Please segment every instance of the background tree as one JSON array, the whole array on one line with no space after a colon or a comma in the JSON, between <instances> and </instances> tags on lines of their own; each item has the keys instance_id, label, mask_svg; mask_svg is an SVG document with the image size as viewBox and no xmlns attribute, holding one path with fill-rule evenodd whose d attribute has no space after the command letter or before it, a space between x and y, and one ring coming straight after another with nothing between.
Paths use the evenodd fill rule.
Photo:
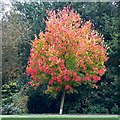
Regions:
<instances>
[{"instance_id":1,"label":"background tree","mask_svg":"<svg viewBox=\"0 0 120 120\"><path fill-rule=\"evenodd\" d=\"M13 103L13 96L17 93L21 91L18 82L19 84L20 76L24 74L22 70L23 69L21 65L20 58L19 46L24 43L25 45L25 43L24 39L25 35L28 31L29 26L28 25L26 21L25 23L23 16L17 13L18 12L13 12L13 10L12 8L9 12L5 13L5 14L2 19L2 25L1 23L2 29L2 85L3 83L2 92L2 96L3 102L2 100L3 106L3 108L7 109L8 105L12 108L14 108L14 105L10 104ZM10 112L6 112L8 111L2 113L6 114L10 114ZM11 114L13 113L15 112L11 112Z\"/></svg>"}]
</instances>

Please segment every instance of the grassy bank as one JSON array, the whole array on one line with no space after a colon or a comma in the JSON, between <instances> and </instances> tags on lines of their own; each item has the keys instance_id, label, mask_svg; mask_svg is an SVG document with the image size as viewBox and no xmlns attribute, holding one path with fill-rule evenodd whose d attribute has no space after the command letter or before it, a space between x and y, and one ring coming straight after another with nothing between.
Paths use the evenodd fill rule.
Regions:
<instances>
[{"instance_id":1,"label":"grassy bank","mask_svg":"<svg viewBox=\"0 0 120 120\"><path fill-rule=\"evenodd\" d=\"M2 120L120 120L120 117L117 115L53 115L45 114L39 115L35 115L31 114L33 115L29 114L31 115L4 115L0 116L1 119L2 117Z\"/></svg>"}]
</instances>

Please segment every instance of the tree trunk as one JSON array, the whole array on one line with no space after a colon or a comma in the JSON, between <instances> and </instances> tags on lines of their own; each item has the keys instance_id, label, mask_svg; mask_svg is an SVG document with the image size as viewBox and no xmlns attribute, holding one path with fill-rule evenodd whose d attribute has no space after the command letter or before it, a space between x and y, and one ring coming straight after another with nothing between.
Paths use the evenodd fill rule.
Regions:
<instances>
[{"instance_id":1,"label":"tree trunk","mask_svg":"<svg viewBox=\"0 0 120 120\"><path fill-rule=\"evenodd\" d=\"M59 114L62 114L63 112L63 108L65 96L65 91L64 89L62 94L61 101Z\"/></svg>"}]
</instances>

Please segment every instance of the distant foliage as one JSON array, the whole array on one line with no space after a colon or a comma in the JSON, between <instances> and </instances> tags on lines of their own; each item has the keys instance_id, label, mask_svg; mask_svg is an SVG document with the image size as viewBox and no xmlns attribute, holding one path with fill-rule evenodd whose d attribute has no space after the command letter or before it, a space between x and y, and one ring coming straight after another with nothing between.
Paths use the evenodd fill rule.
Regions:
<instances>
[{"instance_id":1,"label":"distant foliage","mask_svg":"<svg viewBox=\"0 0 120 120\"><path fill-rule=\"evenodd\" d=\"M16 115L21 114L22 114L22 110L14 105L12 102L11 104L7 104L3 107L2 108L2 114L7 115L15 115L16 113Z\"/></svg>"},{"instance_id":2,"label":"distant foliage","mask_svg":"<svg viewBox=\"0 0 120 120\"><path fill-rule=\"evenodd\" d=\"M100 76L102 76L104 73L106 69L104 64L108 59L107 55L106 54L106 46L103 45L104 41L103 42L103 37L98 32L94 30L90 21L83 23L81 19L79 14L73 10L69 10L71 9L68 7L66 7L61 11L58 9L57 13L53 11L48 12L48 18L46 22L46 33L40 32L39 37L36 37L33 43L28 64L28 66L26 69L27 75L30 76L31 74L32 81L28 83L30 84L35 88L42 84L48 84L47 89L44 93L52 93L56 95L57 93L63 89L64 89L68 92L74 92L74 87L77 86L81 85L83 83L90 83L94 87L95 83L101 79Z\"/></svg>"}]
</instances>

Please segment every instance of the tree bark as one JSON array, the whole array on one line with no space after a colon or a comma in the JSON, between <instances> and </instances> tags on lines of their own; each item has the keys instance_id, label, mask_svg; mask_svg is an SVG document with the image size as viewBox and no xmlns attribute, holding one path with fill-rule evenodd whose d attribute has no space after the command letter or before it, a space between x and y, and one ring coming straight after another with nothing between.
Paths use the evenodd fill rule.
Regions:
<instances>
[{"instance_id":1,"label":"tree bark","mask_svg":"<svg viewBox=\"0 0 120 120\"><path fill-rule=\"evenodd\" d=\"M63 108L65 96L65 91L64 89L62 94L61 101L59 114L62 114L63 112Z\"/></svg>"}]
</instances>

